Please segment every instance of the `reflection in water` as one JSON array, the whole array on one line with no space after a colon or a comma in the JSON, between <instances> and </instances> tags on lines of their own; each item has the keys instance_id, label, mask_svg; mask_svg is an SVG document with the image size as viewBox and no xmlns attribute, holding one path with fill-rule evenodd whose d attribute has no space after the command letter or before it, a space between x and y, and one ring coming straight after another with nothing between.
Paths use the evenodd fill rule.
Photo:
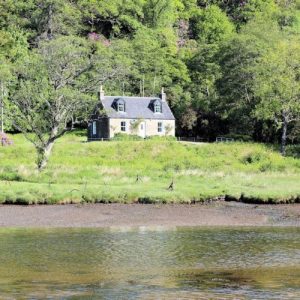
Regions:
<instances>
[{"instance_id":1,"label":"reflection in water","mask_svg":"<svg viewBox=\"0 0 300 300\"><path fill-rule=\"evenodd\" d=\"M6 299L41 299L47 297L55 299L183 299L300 299L300 229L292 228L221 229L185 228L168 230L150 230L142 229L129 231L90 229L54 229L48 230L0 229L0 298Z\"/></svg>"}]
</instances>

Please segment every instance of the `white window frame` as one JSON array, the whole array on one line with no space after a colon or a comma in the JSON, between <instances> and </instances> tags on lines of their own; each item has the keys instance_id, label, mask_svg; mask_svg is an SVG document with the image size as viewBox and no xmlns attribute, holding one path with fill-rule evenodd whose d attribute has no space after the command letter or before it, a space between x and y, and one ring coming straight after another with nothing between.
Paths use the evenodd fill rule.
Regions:
<instances>
[{"instance_id":1,"label":"white window frame","mask_svg":"<svg viewBox=\"0 0 300 300\"><path fill-rule=\"evenodd\" d=\"M163 122L158 122L157 125L157 132L159 133L163 133Z\"/></svg>"},{"instance_id":2,"label":"white window frame","mask_svg":"<svg viewBox=\"0 0 300 300\"><path fill-rule=\"evenodd\" d=\"M125 112L125 104L123 103L118 103L118 112ZM120 109L121 106L122 109Z\"/></svg>"},{"instance_id":3,"label":"white window frame","mask_svg":"<svg viewBox=\"0 0 300 300\"><path fill-rule=\"evenodd\" d=\"M92 134L95 135L97 134L97 123L98 122L94 121L92 123Z\"/></svg>"},{"instance_id":4,"label":"white window frame","mask_svg":"<svg viewBox=\"0 0 300 300\"><path fill-rule=\"evenodd\" d=\"M120 125L121 131L122 132L126 132L127 130L127 126L126 121L121 121Z\"/></svg>"},{"instance_id":5,"label":"white window frame","mask_svg":"<svg viewBox=\"0 0 300 300\"><path fill-rule=\"evenodd\" d=\"M161 113L162 110L161 105L160 103L155 103L154 108L154 113Z\"/></svg>"}]
</instances>

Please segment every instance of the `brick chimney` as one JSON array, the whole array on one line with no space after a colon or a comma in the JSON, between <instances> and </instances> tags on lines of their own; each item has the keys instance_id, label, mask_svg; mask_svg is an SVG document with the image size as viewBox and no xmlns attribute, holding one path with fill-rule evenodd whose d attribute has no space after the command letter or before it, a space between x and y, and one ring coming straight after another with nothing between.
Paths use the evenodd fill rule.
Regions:
<instances>
[{"instance_id":1,"label":"brick chimney","mask_svg":"<svg viewBox=\"0 0 300 300\"><path fill-rule=\"evenodd\" d=\"M104 101L105 96L104 89L103 91L103 87L104 86L100 85L100 89L99 94L101 102L103 99Z\"/></svg>"},{"instance_id":2,"label":"brick chimney","mask_svg":"<svg viewBox=\"0 0 300 300\"><path fill-rule=\"evenodd\" d=\"M162 87L160 96L159 96L162 101L162 102L166 102L166 93L164 92L164 88Z\"/></svg>"}]
</instances>

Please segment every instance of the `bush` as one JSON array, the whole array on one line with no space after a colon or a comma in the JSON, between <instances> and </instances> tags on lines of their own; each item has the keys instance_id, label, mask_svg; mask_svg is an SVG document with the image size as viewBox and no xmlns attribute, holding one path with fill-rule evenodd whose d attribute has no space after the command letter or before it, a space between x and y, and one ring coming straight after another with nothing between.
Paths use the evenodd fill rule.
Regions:
<instances>
[{"instance_id":1,"label":"bush","mask_svg":"<svg viewBox=\"0 0 300 300\"><path fill-rule=\"evenodd\" d=\"M117 141L137 141L142 140L144 139L137 135L136 135L120 133L117 133L112 139L112 140Z\"/></svg>"},{"instance_id":2,"label":"bush","mask_svg":"<svg viewBox=\"0 0 300 300\"><path fill-rule=\"evenodd\" d=\"M224 135L224 137L229 138L231 138L235 140L236 141L249 142L253 141L252 137L248 135L236 134L226 134L228 135Z\"/></svg>"},{"instance_id":3,"label":"bush","mask_svg":"<svg viewBox=\"0 0 300 300\"><path fill-rule=\"evenodd\" d=\"M157 136L152 136L145 138L147 139L157 141L155 140L160 141L177 141L177 138L173 136L161 136L155 135Z\"/></svg>"},{"instance_id":4,"label":"bush","mask_svg":"<svg viewBox=\"0 0 300 300\"><path fill-rule=\"evenodd\" d=\"M296 145L291 145L287 146L286 153L287 151L287 156L291 156L296 158L300 158L300 144Z\"/></svg>"},{"instance_id":5,"label":"bush","mask_svg":"<svg viewBox=\"0 0 300 300\"><path fill-rule=\"evenodd\" d=\"M255 151L253 152L248 153L242 158L242 162L245 164L252 164L261 162L266 161L269 165L269 155L265 152Z\"/></svg>"}]
</instances>

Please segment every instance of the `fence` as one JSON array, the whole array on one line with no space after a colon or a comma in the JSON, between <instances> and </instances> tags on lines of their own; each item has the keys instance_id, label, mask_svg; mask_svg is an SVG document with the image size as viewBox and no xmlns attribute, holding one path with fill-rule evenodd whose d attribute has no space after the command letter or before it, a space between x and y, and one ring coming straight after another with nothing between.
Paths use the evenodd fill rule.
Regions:
<instances>
[{"instance_id":1,"label":"fence","mask_svg":"<svg viewBox=\"0 0 300 300\"><path fill-rule=\"evenodd\" d=\"M208 139L199 137L177 137L177 140L180 141L195 142L208 142Z\"/></svg>"},{"instance_id":2,"label":"fence","mask_svg":"<svg viewBox=\"0 0 300 300\"><path fill-rule=\"evenodd\" d=\"M210 141L206 138L196 137L177 137L178 142L179 141L192 142L201 143L205 142L209 142ZM232 138L222 137L217 137L216 140L216 142L232 142L236 141ZM88 138L89 143L90 142L95 141L109 141L112 139L108 138ZM116 140L118 139L113 139Z\"/></svg>"},{"instance_id":3,"label":"fence","mask_svg":"<svg viewBox=\"0 0 300 300\"><path fill-rule=\"evenodd\" d=\"M108 138L88 138L88 142L97 141L109 141L112 139Z\"/></svg>"},{"instance_id":4,"label":"fence","mask_svg":"<svg viewBox=\"0 0 300 300\"><path fill-rule=\"evenodd\" d=\"M216 140L216 142L234 142L234 139L232 138L221 137L217 137Z\"/></svg>"}]
</instances>

